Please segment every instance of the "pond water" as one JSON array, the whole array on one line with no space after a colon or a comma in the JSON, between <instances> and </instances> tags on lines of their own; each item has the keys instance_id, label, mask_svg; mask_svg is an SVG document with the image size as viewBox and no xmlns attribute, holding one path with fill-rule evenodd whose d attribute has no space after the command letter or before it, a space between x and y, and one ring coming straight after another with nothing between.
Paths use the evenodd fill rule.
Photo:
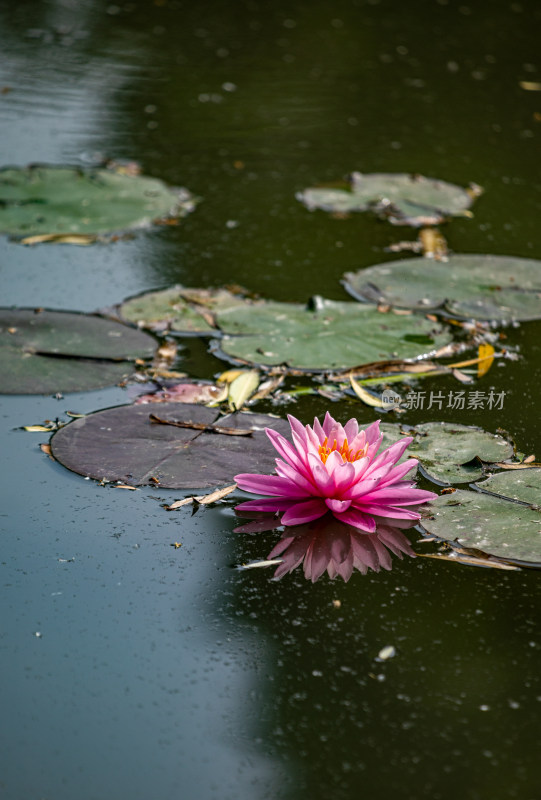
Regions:
<instances>
[{"instance_id":1,"label":"pond water","mask_svg":"<svg viewBox=\"0 0 541 800\"><path fill-rule=\"evenodd\" d=\"M538 798L541 586L539 572L480 569L424 558L395 560L392 572L357 574L346 584L324 578L312 586L298 571L276 583L266 569L239 571L237 564L267 556L278 534L237 534L234 501L197 511L165 512L160 505L183 495L163 488L120 492L72 474L39 451L46 434L26 433L19 426L126 403L126 391L115 388L61 397L2 397L0 434L4 456L1 520L0 650L2 662L0 795L8 800L97 800L112 799L283 800L412 797L432 800ZM332 299L348 299L339 281L343 272L394 258L383 248L414 234L360 214L343 220L305 209L294 197L303 187L338 179L352 170L421 173L464 185L473 181L485 187L472 219L455 219L443 229L453 251L541 257L541 179L539 158L541 93L520 88L520 81L541 81L538 3L495 0L489 4L443 0L347 0L278 3L164 0L104 4L86 0L28 0L0 8L0 164L93 164L105 159L135 159L147 174L187 187L203 201L178 227L161 227L112 244L79 247L52 244L27 247L0 238L1 304L90 311L168 284L216 286L234 282L271 299L303 302L316 292ZM403 418L409 424L439 419L511 431L521 452L541 455L538 403L541 323L506 329L509 344L520 348L522 360L495 366L478 387L507 393L501 410L411 410ZM209 378L224 368L201 339L184 340L180 366L192 376ZM334 416L371 422L376 413L352 398L331 406ZM307 396L291 409L305 421L324 413L329 402ZM422 387L447 392L457 384L439 377ZM397 649L393 659L376 660L385 645Z\"/></svg>"}]
</instances>

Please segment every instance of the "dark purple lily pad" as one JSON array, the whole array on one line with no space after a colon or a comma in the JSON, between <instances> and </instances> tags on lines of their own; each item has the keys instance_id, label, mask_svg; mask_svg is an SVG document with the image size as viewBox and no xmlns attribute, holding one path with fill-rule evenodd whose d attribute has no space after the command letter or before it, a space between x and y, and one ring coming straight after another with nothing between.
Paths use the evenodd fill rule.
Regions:
<instances>
[{"instance_id":1,"label":"dark purple lily pad","mask_svg":"<svg viewBox=\"0 0 541 800\"><path fill-rule=\"evenodd\" d=\"M129 375L134 369L133 361L138 358L150 358L154 353L158 344L151 336L132 327L94 315L37 309L0 309L0 394L42 394L62 392L88 391L117 383Z\"/></svg>"},{"instance_id":2,"label":"dark purple lily pad","mask_svg":"<svg viewBox=\"0 0 541 800\"><path fill-rule=\"evenodd\" d=\"M121 406L108 409L75 420L55 433L51 440L52 455L64 466L77 473L97 480L120 481L136 486L158 484L165 488L186 489L215 487L233 481L234 475L240 472L272 472L275 465L276 452L264 432L264 427L270 427L286 435L290 432L288 422L271 416L239 412L220 418L218 410L191 404L166 403L150 409L144 405ZM242 436L186 428L152 422L149 416L155 412L160 419L170 422L179 421L231 429L251 429L251 434Z\"/></svg>"}]
</instances>

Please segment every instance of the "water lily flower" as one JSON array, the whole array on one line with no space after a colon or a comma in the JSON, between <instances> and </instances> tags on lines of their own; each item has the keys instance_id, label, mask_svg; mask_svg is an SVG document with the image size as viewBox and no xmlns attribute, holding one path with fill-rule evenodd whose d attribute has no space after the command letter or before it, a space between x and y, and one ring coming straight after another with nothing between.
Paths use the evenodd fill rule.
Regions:
<instances>
[{"instance_id":1,"label":"water lily flower","mask_svg":"<svg viewBox=\"0 0 541 800\"><path fill-rule=\"evenodd\" d=\"M372 534L376 528L374 516L398 519L420 519L420 514L405 507L422 504L436 498L434 493L418 489L412 481L404 480L404 476L417 466L418 460L410 459L398 464L412 438L407 436L378 454L383 438L379 430L379 420L360 430L356 419L350 419L344 427L327 412L323 424L316 418L312 427L289 415L293 444L276 431L266 428L267 435L281 457L276 459L276 475L268 475L243 473L234 477L240 489L269 498L249 501L237 506L241 511L282 512L281 524L288 526L303 524L318 518L330 511L337 520Z\"/></svg>"}]
</instances>

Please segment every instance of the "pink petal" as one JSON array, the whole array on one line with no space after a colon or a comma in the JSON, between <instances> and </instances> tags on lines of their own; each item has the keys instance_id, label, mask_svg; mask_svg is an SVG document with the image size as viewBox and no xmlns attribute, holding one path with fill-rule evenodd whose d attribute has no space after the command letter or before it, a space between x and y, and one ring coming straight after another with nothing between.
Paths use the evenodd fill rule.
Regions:
<instances>
[{"instance_id":1,"label":"pink petal","mask_svg":"<svg viewBox=\"0 0 541 800\"><path fill-rule=\"evenodd\" d=\"M286 511L296 501L280 498L266 499L260 499L247 501L235 507L235 511L246 511L279 512Z\"/></svg>"},{"instance_id":2,"label":"pink petal","mask_svg":"<svg viewBox=\"0 0 541 800\"><path fill-rule=\"evenodd\" d=\"M351 500L341 500L330 498L325 499L325 503L329 510L334 514L341 514L347 510L351 505Z\"/></svg>"},{"instance_id":3,"label":"pink petal","mask_svg":"<svg viewBox=\"0 0 541 800\"><path fill-rule=\"evenodd\" d=\"M307 470L304 462L299 456L297 452L290 442L278 432L266 427L265 431L268 437L279 454L294 468L307 477Z\"/></svg>"},{"instance_id":4,"label":"pink petal","mask_svg":"<svg viewBox=\"0 0 541 800\"><path fill-rule=\"evenodd\" d=\"M401 508L390 506L375 504L365 504L360 501L359 506L366 514L395 519L420 519L420 514ZM357 504L354 500L353 507L358 508Z\"/></svg>"},{"instance_id":5,"label":"pink petal","mask_svg":"<svg viewBox=\"0 0 541 800\"><path fill-rule=\"evenodd\" d=\"M339 423L331 416L327 411L324 419L323 426L324 435L328 437L332 429L337 427Z\"/></svg>"},{"instance_id":6,"label":"pink petal","mask_svg":"<svg viewBox=\"0 0 541 800\"><path fill-rule=\"evenodd\" d=\"M349 443L353 442L357 436L359 432L359 428L357 420L353 418L348 421L344 427L344 431Z\"/></svg>"},{"instance_id":7,"label":"pink petal","mask_svg":"<svg viewBox=\"0 0 541 800\"><path fill-rule=\"evenodd\" d=\"M234 478L240 489L256 494L297 498L311 495L312 492L301 489L298 485L286 478L270 475L243 473L235 476Z\"/></svg>"},{"instance_id":8,"label":"pink petal","mask_svg":"<svg viewBox=\"0 0 541 800\"><path fill-rule=\"evenodd\" d=\"M285 525L295 525L302 524L321 517L328 510L322 498L313 498L313 499L291 505L283 516L281 522Z\"/></svg>"},{"instance_id":9,"label":"pink petal","mask_svg":"<svg viewBox=\"0 0 541 800\"><path fill-rule=\"evenodd\" d=\"M318 418L314 418L313 430L315 434L319 440L320 444L322 444L324 440L326 435L324 430L320 423Z\"/></svg>"},{"instance_id":10,"label":"pink petal","mask_svg":"<svg viewBox=\"0 0 541 800\"><path fill-rule=\"evenodd\" d=\"M337 517L340 521L366 532L371 533L375 531L376 527L376 522L372 516L352 506L344 512L339 514Z\"/></svg>"},{"instance_id":11,"label":"pink petal","mask_svg":"<svg viewBox=\"0 0 541 800\"><path fill-rule=\"evenodd\" d=\"M316 489L316 485L314 481L307 478L296 469L286 462L280 459L276 459L276 471L279 476L288 479L298 485L300 489L305 489L308 494L313 494Z\"/></svg>"},{"instance_id":12,"label":"pink petal","mask_svg":"<svg viewBox=\"0 0 541 800\"><path fill-rule=\"evenodd\" d=\"M401 480L408 472L418 465L418 459L410 459L400 464L399 464L392 468L382 480L381 482L382 486Z\"/></svg>"},{"instance_id":13,"label":"pink petal","mask_svg":"<svg viewBox=\"0 0 541 800\"><path fill-rule=\"evenodd\" d=\"M368 503L375 503L383 505L387 505L396 506L421 504L436 499L437 495L431 492L409 487L402 489L398 489L393 486L386 488L378 488L374 491L363 496L362 500L363 504Z\"/></svg>"}]
</instances>

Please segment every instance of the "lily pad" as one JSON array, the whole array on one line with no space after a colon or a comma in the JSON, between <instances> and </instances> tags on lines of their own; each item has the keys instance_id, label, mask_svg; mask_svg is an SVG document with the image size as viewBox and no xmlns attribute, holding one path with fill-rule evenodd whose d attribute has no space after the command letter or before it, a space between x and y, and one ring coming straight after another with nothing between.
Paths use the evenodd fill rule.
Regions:
<instances>
[{"instance_id":1,"label":"lily pad","mask_svg":"<svg viewBox=\"0 0 541 800\"><path fill-rule=\"evenodd\" d=\"M501 436L492 434L477 427L443 422L429 422L410 427L392 423L382 423L379 428L384 435L383 448L388 447L406 436L413 436L413 441L409 446L403 458L418 458L423 473L431 480L445 485L475 481L484 475L483 463L494 463L508 458L513 455L513 444Z\"/></svg>"},{"instance_id":2,"label":"lily pad","mask_svg":"<svg viewBox=\"0 0 541 800\"><path fill-rule=\"evenodd\" d=\"M178 285L166 289L147 293L126 300L118 309L121 319L155 331L168 330L185 334L203 334L216 333L215 315L217 311L237 306L243 303L242 297L226 289L205 289L189 288Z\"/></svg>"},{"instance_id":3,"label":"lily pad","mask_svg":"<svg viewBox=\"0 0 541 800\"><path fill-rule=\"evenodd\" d=\"M318 209L342 214L351 212L372 210L396 225L420 226L437 224L448 217L465 214L480 191L479 187L473 186L467 189L439 180L424 177L419 175L374 173L368 174L353 172L350 177L349 184L342 188L323 187L309 188L295 195L309 210Z\"/></svg>"},{"instance_id":4,"label":"lily pad","mask_svg":"<svg viewBox=\"0 0 541 800\"><path fill-rule=\"evenodd\" d=\"M441 495L430 504L431 517L422 521L423 529L439 538L458 543L465 547L476 549L505 560L541 564L541 511L484 493L464 490L458 490L450 494Z\"/></svg>"},{"instance_id":5,"label":"lily pad","mask_svg":"<svg viewBox=\"0 0 541 800\"><path fill-rule=\"evenodd\" d=\"M459 317L503 322L541 319L541 261L504 256L469 254L450 256L447 262L442 263L423 258L406 259L377 265L344 275L343 283L347 291L357 299L371 303L383 303L402 308L430 310L439 309Z\"/></svg>"},{"instance_id":6,"label":"lily pad","mask_svg":"<svg viewBox=\"0 0 541 800\"><path fill-rule=\"evenodd\" d=\"M0 232L22 237L56 234L104 234L131 229L148 227L158 221L177 219L193 210L196 200L187 189L172 189L160 180L146 176L126 174L120 170L32 165L24 168L10 167L0 169Z\"/></svg>"},{"instance_id":7,"label":"lily pad","mask_svg":"<svg viewBox=\"0 0 541 800\"><path fill-rule=\"evenodd\" d=\"M253 302L217 311L216 320L225 337L215 343L215 352L240 362L265 366L281 366L313 372L327 370L345 369L367 363L391 359L410 359L428 356L451 340L451 335L445 328L421 316L410 315L405 316L379 312L376 307L347 302L336 302L317 298L309 307L298 304L274 302Z\"/></svg>"},{"instance_id":8,"label":"lily pad","mask_svg":"<svg viewBox=\"0 0 541 800\"><path fill-rule=\"evenodd\" d=\"M70 312L26 309L0 309L0 372L2 376L0 392L4 394L36 394L60 392L88 391L116 383L133 371L133 361L138 358L150 358L158 347L152 337L131 327L101 317Z\"/></svg>"},{"instance_id":9,"label":"lily pad","mask_svg":"<svg viewBox=\"0 0 541 800\"><path fill-rule=\"evenodd\" d=\"M476 484L477 488L483 492L488 492L506 498L522 502L531 505L541 507L541 469L537 468L526 469L511 473L509 472L496 473L480 483Z\"/></svg>"},{"instance_id":10,"label":"lily pad","mask_svg":"<svg viewBox=\"0 0 541 800\"><path fill-rule=\"evenodd\" d=\"M63 465L76 473L99 480L118 481L132 485L154 485L157 481L161 487L177 489L213 487L232 482L234 475L240 472L273 472L276 453L264 431L267 426L287 435L290 427L286 421L271 416L238 412L220 418L217 410L198 405L167 403L157 407L156 413L164 423L151 422L152 411L145 405L120 406L101 411L76 420L58 431L51 439L52 455ZM251 431L250 435L231 435L227 433L176 426L175 422Z\"/></svg>"},{"instance_id":11,"label":"lily pad","mask_svg":"<svg viewBox=\"0 0 541 800\"><path fill-rule=\"evenodd\" d=\"M483 476L483 462L490 463L501 461L512 456L514 451L513 444L501 436L489 433L477 427L443 422L431 422L417 425L411 432L415 439L408 449L408 455L418 458L424 471L429 478L445 484L471 482Z\"/></svg>"}]
</instances>

